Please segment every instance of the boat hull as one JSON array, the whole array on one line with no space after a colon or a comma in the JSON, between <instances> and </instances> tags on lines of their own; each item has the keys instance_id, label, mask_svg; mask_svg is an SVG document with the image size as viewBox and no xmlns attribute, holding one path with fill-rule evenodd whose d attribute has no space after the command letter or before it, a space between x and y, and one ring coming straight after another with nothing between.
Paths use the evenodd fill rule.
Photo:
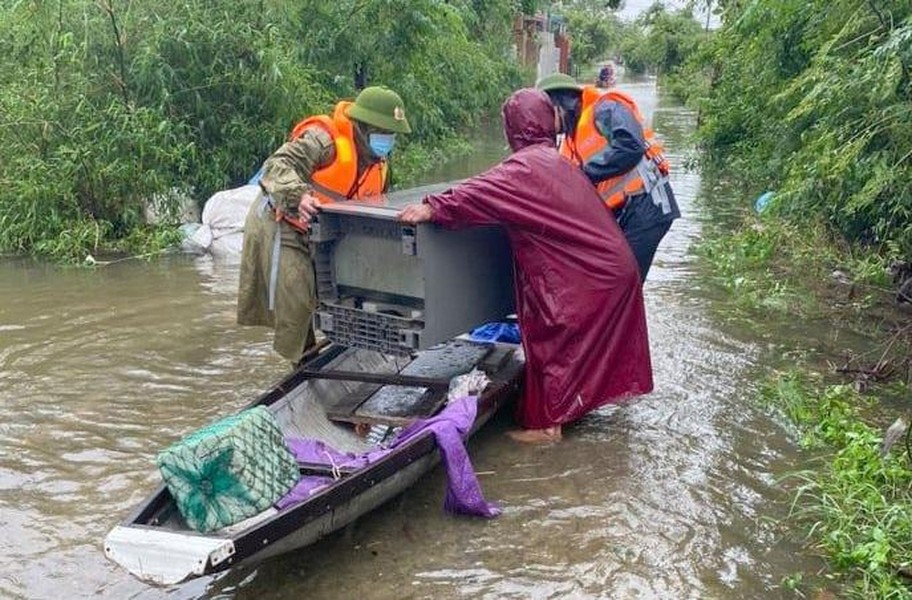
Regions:
<instances>
[{"instance_id":1,"label":"boat hull","mask_svg":"<svg viewBox=\"0 0 912 600\"><path fill-rule=\"evenodd\" d=\"M410 488L440 461L440 453L432 432L426 431L402 444L372 464L353 472L299 504L281 511L271 509L247 520L211 534L199 534L183 524L168 490L162 486L137 507L131 515L109 533L104 544L106 556L141 580L158 585L170 585L286 553L309 545L345 526ZM345 358L344 349L332 347L287 377L253 403L270 406L288 435L306 434L299 421L313 394L333 394L339 385L350 391L352 386L340 381L312 381L313 373ZM522 363L511 354L509 359L489 368L492 382L478 400L477 413L470 434L482 427L499 408L513 399L521 383ZM371 356L371 363L363 366L372 374L389 370L394 375L399 366ZM321 423L322 430L332 426Z\"/></svg>"}]
</instances>

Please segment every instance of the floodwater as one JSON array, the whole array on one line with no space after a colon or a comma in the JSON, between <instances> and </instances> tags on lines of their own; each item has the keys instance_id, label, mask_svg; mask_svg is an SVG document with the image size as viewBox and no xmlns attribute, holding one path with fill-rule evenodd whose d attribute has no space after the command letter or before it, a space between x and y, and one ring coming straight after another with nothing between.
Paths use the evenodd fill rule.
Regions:
<instances>
[{"instance_id":1,"label":"floodwater","mask_svg":"<svg viewBox=\"0 0 912 600\"><path fill-rule=\"evenodd\" d=\"M271 351L268 331L235 326L236 264L173 256L153 262L127 261L89 270L61 269L19 260L0 261L0 598L220 598L230 599L365 598L513 598L708 599L794 597L780 586L793 572L818 570L821 564L799 547L782 523L789 501L777 478L799 466L798 450L780 425L748 400L767 347L776 341L726 320L712 289L700 283L689 247L701 235L699 196L717 193L683 168L695 115L660 98L652 80L625 84L665 139L674 168L673 182L684 214L662 243L646 288L656 391L632 404L599 411L566 431L566 439L555 446L531 447L515 444L504 435L511 417L503 413L471 442L470 451L486 495L504 508L503 516L491 521L449 517L442 512L444 476L439 468L405 494L314 546L248 568L170 588L147 587L105 559L101 546L105 534L157 484L154 457L159 450L192 430L240 407L281 376L287 367ZM441 180L461 178L491 164L503 149L502 139L492 134L474 157L433 174Z\"/></svg>"}]
</instances>

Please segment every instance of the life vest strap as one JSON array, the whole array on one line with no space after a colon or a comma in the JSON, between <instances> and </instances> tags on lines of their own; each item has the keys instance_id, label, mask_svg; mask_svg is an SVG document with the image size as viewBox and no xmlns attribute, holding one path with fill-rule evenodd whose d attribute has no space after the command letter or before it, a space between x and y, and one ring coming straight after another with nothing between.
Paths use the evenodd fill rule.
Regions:
<instances>
[{"instance_id":1,"label":"life vest strap","mask_svg":"<svg viewBox=\"0 0 912 600\"><path fill-rule=\"evenodd\" d=\"M670 212L670 202L664 192L664 184L668 182L668 177L663 173L656 161L644 155L634 168L630 170L622 176L607 190L600 190L601 197L606 202L617 194L622 193L627 197L643 193L650 195L660 189L664 199L658 199L664 213ZM638 189L635 193L626 193L627 186L638 178L642 183L642 190ZM658 201L654 197L654 202Z\"/></svg>"},{"instance_id":2,"label":"life vest strap","mask_svg":"<svg viewBox=\"0 0 912 600\"><path fill-rule=\"evenodd\" d=\"M638 164L616 180L613 185L605 190L601 190L600 194L603 200L607 200L615 195L624 191L627 185L638 177L640 168L647 160L642 157Z\"/></svg>"}]
</instances>

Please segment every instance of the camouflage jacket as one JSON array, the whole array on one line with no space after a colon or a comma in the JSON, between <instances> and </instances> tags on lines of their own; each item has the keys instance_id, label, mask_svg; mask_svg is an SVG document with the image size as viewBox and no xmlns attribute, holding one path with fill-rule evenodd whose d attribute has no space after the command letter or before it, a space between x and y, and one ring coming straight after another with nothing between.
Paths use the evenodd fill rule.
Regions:
<instances>
[{"instance_id":1,"label":"camouflage jacket","mask_svg":"<svg viewBox=\"0 0 912 600\"><path fill-rule=\"evenodd\" d=\"M284 144L267 159L263 176L260 185L275 201L281 203L286 211L295 212L301 195L311 191L310 180L314 172L331 164L335 159L335 145L330 135L319 126L306 129L303 135ZM355 130L355 141L358 158L358 175L360 176L369 165L378 159L370 151L366 137L356 125Z\"/></svg>"}]
</instances>

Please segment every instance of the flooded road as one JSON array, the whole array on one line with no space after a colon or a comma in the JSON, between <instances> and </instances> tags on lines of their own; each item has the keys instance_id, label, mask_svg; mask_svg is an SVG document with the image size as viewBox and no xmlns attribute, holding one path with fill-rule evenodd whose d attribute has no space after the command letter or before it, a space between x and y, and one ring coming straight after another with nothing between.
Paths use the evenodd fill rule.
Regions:
<instances>
[{"instance_id":1,"label":"flooded road","mask_svg":"<svg viewBox=\"0 0 912 600\"><path fill-rule=\"evenodd\" d=\"M716 193L683 168L695 115L659 99L652 81L625 84L665 139L674 168L673 182L683 213L662 244L645 288L656 391L631 405L601 410L568 429L563 443L545 447L518 446L502 434L512 423L505 413L473 439L470 450L487 497L503 506L504 515L490 522L443 515L444 476L439 468L404 495L314 546L252 567L170 588L147 587L104 559L101 539L159 481L153 460L158 451L190 431L242 406L287 369L271 350L268 331L235 326L236 264L176 256L149 263L127 261L90 271L58 269L24 261L0 261L0 598L216 598L223 599L372 598L662 598L789 598L780 581L797 571L816 570L820 565L794 545L780 524L788 502L775 480L798 465L798 449L774 420L748 401L764 349L774 341L720 319L712 291L699 283L689 247L700 234L699 196ZM465 176L496 160L501 143L495 135L474 158L431 175L441 181Z\"/></svg>"}]
</instances>

